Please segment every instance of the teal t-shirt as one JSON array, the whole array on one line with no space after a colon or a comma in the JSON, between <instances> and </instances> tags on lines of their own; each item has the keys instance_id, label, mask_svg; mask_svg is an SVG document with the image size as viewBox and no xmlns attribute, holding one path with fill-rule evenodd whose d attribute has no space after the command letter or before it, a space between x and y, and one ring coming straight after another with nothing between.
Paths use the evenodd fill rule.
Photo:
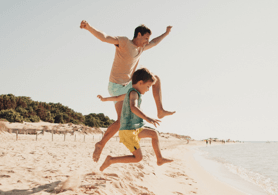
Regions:
<instances>
[{"instance_id":1,"label":"teal t-shirt","mask_svg":"<svg viewBox=\"0 0 278 195\"><path fill-rule=\"evenodd\" d=\"M132 112L130 108L130 93L131 91L135 91L137 92L139 97L138 102L139 109L142 101L140 92L133 88L130 88L126 94L125 99L124 98L122 109L120 123L120 130L134 130L140 128L145 125L144 124L143 119L139 117Z\"/></svg>"}]
</instances>

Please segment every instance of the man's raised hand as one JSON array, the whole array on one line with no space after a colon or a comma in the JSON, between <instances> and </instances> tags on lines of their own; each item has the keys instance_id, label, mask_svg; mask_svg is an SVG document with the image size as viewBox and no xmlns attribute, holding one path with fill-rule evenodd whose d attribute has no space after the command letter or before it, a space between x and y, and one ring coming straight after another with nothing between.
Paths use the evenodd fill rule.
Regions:
<instances>
[{"instance_id":1,"label":"man's raised hand","mask_svg":"<svg viewBox=\"0 0 278 195\"><path fill-rule=\"evenodd\" d=\"M166 31L167 34L169 34L171 30L172 26L167 26Z\"/></svg>"},{"instance_id":2,"label":"man's raised hand","mask_svg":"<svg viewBox=\"0 0 278 195\"><path fill-rule=\"evenodd\" d=\"M89 26L88 22L84 20L82 20L80 26L81 29L87 29Z\"/></svg>"}]
</instances>

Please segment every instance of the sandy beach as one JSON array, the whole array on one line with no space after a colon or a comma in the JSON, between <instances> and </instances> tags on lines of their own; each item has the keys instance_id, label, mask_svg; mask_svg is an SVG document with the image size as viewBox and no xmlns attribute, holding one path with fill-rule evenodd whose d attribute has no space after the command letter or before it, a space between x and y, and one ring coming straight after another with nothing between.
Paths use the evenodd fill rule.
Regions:
<instances>
[{"instance_id":1,"label":"sandy beach","mask_svg":"<svg viewBox=\"0 0 278 195\"><path fill-rule=\"evenodd\" d=\"M114 195L119 194L133 195L144 194L167 195L174 194L181 195L185 194L214 195L239 195L243 193L228 185L219 181L201 167L196 161L193 156L195 146L205 146L205 142L197 141L191 141L187 145L185 140L174 137L167 134L160 136L160 143L163 157L174 159L174 162L157 167L155 156L149 139L142 139L140 143L144 157L141 162L133 164L120 164L112 165L102 172L98 170L105 159L107 155L117 156L130 154L128 150L124 145L120 143L118 138L114 137L109 141L105 147L98 163L93 162L92 156L95 143L101 138L102 134L84 134L76 132L75 135L66 134L66 140L63 134L54 134L53 139L51 133L39 134L36 141L36 135L29 135L19 134L17 141L15 133L2 132L0 135L0 194L10 195L47 194L101 194ZM37 128L43 124L36 123ZM14 124L6 124L10 128Z\"/></svg>"}]
</instances>

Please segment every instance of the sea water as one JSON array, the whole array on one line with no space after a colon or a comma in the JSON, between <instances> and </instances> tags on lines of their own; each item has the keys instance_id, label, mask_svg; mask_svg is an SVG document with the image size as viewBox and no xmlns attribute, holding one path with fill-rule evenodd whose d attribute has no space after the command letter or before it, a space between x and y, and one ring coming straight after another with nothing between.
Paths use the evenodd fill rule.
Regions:
<instances>
[{"instance_id":1,"label":"sea water","mask_svg":"<svg viewBox=\"0 0 278 195\"><path fill-rule=\"evenodd\" d=\"M212 144L196 149L195 158L204 168L206 170L215 176L218 180L222 181L247 194L254 195L278 195L278 142L256 142L232 143L213 146L213 141Z\"/></svg>"}]
</instances>

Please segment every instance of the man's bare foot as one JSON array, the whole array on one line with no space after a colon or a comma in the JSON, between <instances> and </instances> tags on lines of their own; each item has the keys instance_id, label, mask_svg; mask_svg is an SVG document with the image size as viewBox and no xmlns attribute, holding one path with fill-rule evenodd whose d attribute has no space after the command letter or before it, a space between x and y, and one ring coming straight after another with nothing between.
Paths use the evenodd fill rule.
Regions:
<instances>
[{"instance_id":1,"label":"man's bare foot","mask_svg":"<svg viewBox=\"0 0 278 195\"><path fill-rule=\"evenodd\" d=\"M93 160L96 162L98 162L99 158L103 148L101 144L98 142L95 144L95 149L93 155Z\"/></svg>"},{"instance_id":2,"label":"man's bare foot","mask_svg":"<svg viewBox=\"0 0 278 195\"><path fill-rule=\"evenodd\" d=\"M169 163L173 161L174 160L163 158L161 160L157 161L157 165L160 166L166 163Z\"/></svg>"},{"instance_id":3,"label":"man's bare foot","mask_svg":"<svg viewBox=\"0 0 278 195\"><path fill-rule=\"evenodd\" d=\"M101 167L100 166L100 171L102 171L106 169L107 167L111 165L110 159L113 158L109 155L108 155L105 160Z\"/></svg>"},{"instance_id":4,"label":"man's bare foot","mask_svg":"<svg viewBox=\"0 0 278 195\"><path fill-rule=\"evenodd\" d=\"M172 115L176 112L174 111L172 112L168 111L162 110L158 112L158 118L160 119L166 116Z\"/></svg>"}]
</instances>

